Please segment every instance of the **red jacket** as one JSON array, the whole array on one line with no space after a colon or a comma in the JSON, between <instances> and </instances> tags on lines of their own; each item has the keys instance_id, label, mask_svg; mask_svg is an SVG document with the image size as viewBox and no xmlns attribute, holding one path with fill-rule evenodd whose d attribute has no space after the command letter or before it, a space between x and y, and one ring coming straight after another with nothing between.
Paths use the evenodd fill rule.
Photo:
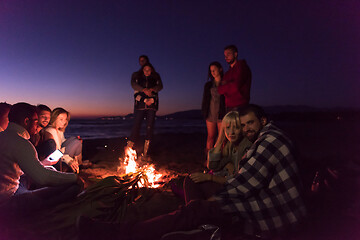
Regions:
<instances>
[{"instance_id":1,"label":"red jacket","mask_svg":"<svg viewBox=\"0 0 360 240\"><path fill-rule=\"evenodd\" d=\"M224 75L221 83L218 89L219 94L223 94L225 97L225 103L226 107L236 107L248 105L250 98L251 76L251 72L245 60L237 60L236 64L227 71Z\"/></svg>"}]
</instances>

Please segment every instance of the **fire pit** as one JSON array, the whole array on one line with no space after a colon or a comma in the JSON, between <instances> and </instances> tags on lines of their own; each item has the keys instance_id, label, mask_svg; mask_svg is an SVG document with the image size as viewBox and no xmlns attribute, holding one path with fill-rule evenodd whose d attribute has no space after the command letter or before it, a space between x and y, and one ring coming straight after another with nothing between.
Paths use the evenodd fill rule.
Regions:
<instances>
[{"instance_id":1,"label":"fire pit","mask_svg":"<svg viewBox=\"0 0 360 240\"><path fill-rule=\"evenodd\" d=\"M121 174L125 174L129 175L133 174L137 175L141 175L138 185L141 187L157 188L163 185L166 182L163 180L169 180L169 174L163 174L156 170L155 169L153 164L149 164L146 162L138 161L137 154L135 150L131 148L126 148L124 160L120 159L120 164L117 171Z\"/></svg>"}]
</instances>

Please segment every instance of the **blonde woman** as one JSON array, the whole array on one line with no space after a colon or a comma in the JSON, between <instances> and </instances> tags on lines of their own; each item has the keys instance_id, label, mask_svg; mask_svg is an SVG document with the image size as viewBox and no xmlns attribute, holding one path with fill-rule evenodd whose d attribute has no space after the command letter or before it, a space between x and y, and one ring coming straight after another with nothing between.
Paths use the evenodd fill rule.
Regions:
<instances>
[{"instance_id":1,"label":"blonde woman","mask_svg":"<svg viewBox=\"0 0 360 240\"><path fill-rule=\"evenodd\" d=\"M62 108L56 108L52 111L50 120L49 125L45 130L46 132L50 133L48 138L54 140L56 144L56 149L60 149L64 154L62 161L66 163L70 167L73 172L79 172L79 165L82 161L82 141L79 136L77 137L72 137L68 139L65 139L64 134L66 128L70 120L70 113Z\"/></svg>"},{"instance_id":2,"label":"blonde woman","mask_svg":"<svg viewBox=\"0 0 360 240\"><path fill-rule=\"evenodd\" d=\"M225 183L227 178L232 176L239 170L239 162L248 149L252 144L247 138L243 137L241 127L238 111L232 111L227 113L223 119L221 129L214 148L209 151L208 158L208 167L210 171L207 173L203 173L199 172L190 174L184 181L185 199L186 203L194 199L206 199L213 195L217 190L221 189L222 185Z\"/></svg>"}]
</instances>

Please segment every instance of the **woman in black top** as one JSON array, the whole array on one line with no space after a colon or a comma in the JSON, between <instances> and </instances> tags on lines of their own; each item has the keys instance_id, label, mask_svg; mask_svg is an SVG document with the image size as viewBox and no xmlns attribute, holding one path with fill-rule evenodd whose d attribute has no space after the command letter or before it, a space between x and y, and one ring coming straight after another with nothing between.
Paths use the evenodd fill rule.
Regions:
<instances>
[{"instance_id":1,"label":"woman in black top","mask_svg":"<svg viewBox=\"0 0 360 240\"><path fill-rule=\"evenodd\" d=\"M213 62L209 64L208 75L209 81L205 84L204 89L202 104L202 113L206 121L207 130L207 134L206 153L214 146L215 140L217 135L221 128L221 121L225 114L225 100L224 96L218 93L217 89L223 76L223 68L219 62Z\"/></svg>"}]
</instances>

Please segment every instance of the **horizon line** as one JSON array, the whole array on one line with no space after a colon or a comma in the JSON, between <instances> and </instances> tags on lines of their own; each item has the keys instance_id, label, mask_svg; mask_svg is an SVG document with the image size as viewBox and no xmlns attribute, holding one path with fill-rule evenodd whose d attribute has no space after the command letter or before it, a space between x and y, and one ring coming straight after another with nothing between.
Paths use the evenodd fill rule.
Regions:
<instances>
[{"instance_id":1,"label":"horizon line","mask_svg":"<svg viewBox=\"0 0 360 240\"><path fill-rule=\"evenodd\" d=\"M360 107L345 107L341 106L331 107L318 107L306 105L271 105L267 106L262 106L265 108L278 107L276 108L287 107L296 107L311 108L319 110L324 110L328 111L335 110L341 109L339 110L354 111L360 111ZM125 114L113 115L109 115L103 114L105 115L90 115L82 114L78 115L76 114L72 114L72 118L79 119L83 118L84 119L97 118L118 117L124 117L133 114L133 112L132 112ZM160 117L173 114L182 112L195 111L201 111L200 107L199 109L195 109L181 110L169 113L161 114L156 116Z\"/></svg>"}]
</instances>

